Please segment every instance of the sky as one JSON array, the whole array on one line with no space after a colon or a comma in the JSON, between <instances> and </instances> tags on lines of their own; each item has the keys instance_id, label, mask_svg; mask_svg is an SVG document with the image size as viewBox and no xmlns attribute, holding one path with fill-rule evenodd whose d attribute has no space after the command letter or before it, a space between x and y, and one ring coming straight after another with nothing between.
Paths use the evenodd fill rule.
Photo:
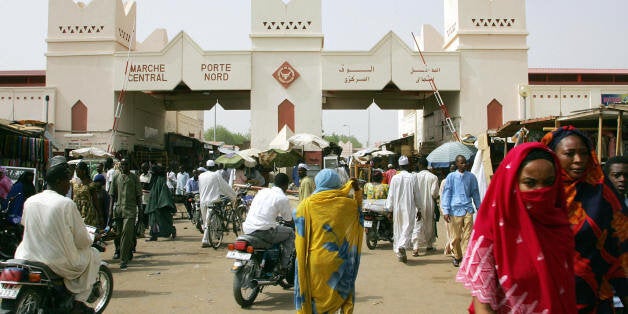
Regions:
<instances>
[{"instance_id":1,"label":"sky","mask_svg":"<svg viewBox=\"0 0 628 314\"><path fill-rule=\"evenodd\" d=\"M628 9L628 0L529 0L526 4L529 54L528 59L530 68L571 68L628 69L628 19L624 16ZM410 46L412 39L410 33L420 34L421 24L430 24L443 34L443 0L322 0L323 29L325 50L368 51L391 29ZM143 41L155 28L166 28L170 39L183 30L205 50L249 50L251 46L249 37L250 29L250 0L137 0L137 41ZM0 0L0 34L4 41L0 49L0 70L42 70L46 68L45 60L48 0ZM368 111L323 111L323 134L335 133L355 136L366 145L369 125L371 131L370 142L391 140L397 138L397 111L384 111L374 106ZM216 113L217 124L227 126L233 131L247 134L250 123L249 111L227 111L220 109ZM214 111L205 111L205 128L213 127ZM485 0L490 1L513 1L509 0Z\"/></svg>"}]
</instances>

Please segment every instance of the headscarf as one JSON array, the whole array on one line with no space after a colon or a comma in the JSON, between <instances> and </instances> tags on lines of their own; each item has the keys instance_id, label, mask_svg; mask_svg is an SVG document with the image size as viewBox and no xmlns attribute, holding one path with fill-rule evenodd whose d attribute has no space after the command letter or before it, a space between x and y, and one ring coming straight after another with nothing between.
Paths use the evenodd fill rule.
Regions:
<instances>
[{"instance_id":1,"label":"headscarf","mask_svg":"<svg viewBox=\"0 0 628 314\"><path fill-rule=\"evenodd\" d=\"M33 179L34 173L30 171L24 171L20 176L7 195L7 199L13 199L13 201L9 203L8 212L9 220L14 224L19 224L23 213L23 207L25 200L37 193L35 187L33 183Z\"/></svg>"},{"instance_id":2,"label":"headscarf","mask_svg":"<svg viewBox=\"0 0 628 314\"><path fill-rule=\"evenodd\" d=\"M33 182L34 174L32 171L24 171L20 176L16 182L16 184L21 183L23 191L22 192L24 195L24 199L25 199L37 193Z\"/></svg>"},{"instance_id":3,"label":"headscarf","mask_svg":"<svg viewBox=\"0 0 628 314\"><path fill-rule=\"evenodd\" d=\"M626 265L622 265L622 261L628 261L628 255L626 251L628 236L628 217L622 211L622 206L613 190L604 180L604 176L591 142L586 135L572 126L564 126L546 134L540 142L554 149L563 138L572 135L580 136L589 149L589 159L584 175L578 179L571 178L565 170L561 169L561 174L565 197L567 210L572 230L576 238L574 271L576 278L576 287L578 303L578 310L590 312L610 310L612 306L613 287L618 296L628 294L627 274Z\"/></svg>"},{"instance_id":4,"label":"headscarf","mask_svg":"<svg viewBox=\"0 0 628 314\"><path fill-rule=\"evenodd\" d=\"M315 182L316 188L313 193L316 193L333 189L337 189L341 187L341 180L337 172L331 169L324 169L318 173L315 178Z\"/></svg>"},{"instance_id":5,"label":"headscarf","mask_svg":"<svg viewBox=\"0 0 628 314\"><path fill-rule=\"evenodd\" d=\"M511 150L501 163L494 176L479 210L465 258L457 275L457 280L464 283L481 302L488 303L499 313L542 313L576 313L573 262L574 238L569 226L560 179L560 166L553 152L540 143L524 143ZM532 150L541 150L552 154L556 180L552 186L522 193L519 189L519 174L522 163ZM494 258L493 262L487 256Z\"/></svg>"},{"instance_id":6,"label":"headscarf","mask_svg":"<svg viewBox=\"0 0 628 314\"><path fill-rule=\"evenodd\" d=\"M556 129L548 133L541 139L541 143L546 145L554 151L561 140L568 136L574 135L579 137L587 147L590 153L589 162L588 160L586 175L575 181L568 175L566 171L561 170L561 174L562 178L565 183L569 182L574 184L578 182L584 181L590 184L601 184L605 179L592 143L586 134L585 134L576 128L570 125L571 126L564 126ZM569 190L567 196L569 199Z\"/></svg>"}]
</instances>

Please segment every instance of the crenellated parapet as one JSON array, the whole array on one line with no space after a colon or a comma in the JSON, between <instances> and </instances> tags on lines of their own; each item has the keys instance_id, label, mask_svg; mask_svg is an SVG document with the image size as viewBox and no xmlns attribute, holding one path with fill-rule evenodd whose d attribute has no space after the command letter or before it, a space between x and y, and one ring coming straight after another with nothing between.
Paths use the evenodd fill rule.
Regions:
<instances>
[{"instance_id":1,"label":"crenellated parapet","mask_svg":"<svg viewBox=\"0 0 628 314\"><path fill-rule=\"evenodd\" d=\"M297 34L316 34L320 35L322 33L321 0L294 0L287 2L280 0L257 0L251 2L252 9L251 14L252 21L251 26L253 35L262 34L270 35Z\"/></svg>"},{"instance_id":2,"label":"crenellated parapet","mask_svg":"<svg viewBox=\"0 0 628 314\"><path fill-rule=\"evenodd\" d=\"M277 44L277 39L282 39L282 48L289 50L296 50L291 48L292 47L304 50L320 50L323 44L322 23L321 0L293 0L289 1L275 0L256 0L251 2L251 37L254 50L274 50L273 46Z\"/></svg>"},{"instance_id":3,"label":"crenellated parapet","mask_svg":"<svg viewBox=\"0 0 628 314\"><path fill-rule=\"evenodd\" d=\"M527 35L525 9L525 0L471 0L467 1L453 0L444 0L444 6L445 18L444 22L445 36L445 45L447 50L472 49L527 49L525 39ZM496 36L500 37L499 41L494 40Z\"/></svg>"},{"instance_id":4,"label":"crenellated parapet","mask_svg":"<svg viewBox=\"0 0 628 314\"><path fill-rule=\"evenodd\" d=\"M87 3L70 0L49 0L48 31L47 41L49 45L49 51L58 51L77 50L81 51L90 50L89 46L85 44L79 49L70 45L55 45L59 43L88 43L102 43L107 42L117 44L110 47L114 50L121 50L128 49L129 45L135 44L136 2L132 0L125 2L118 0L93 0ZM94 45L94 49L103 49L101 45Z\"/></svg>"}]
</instances>

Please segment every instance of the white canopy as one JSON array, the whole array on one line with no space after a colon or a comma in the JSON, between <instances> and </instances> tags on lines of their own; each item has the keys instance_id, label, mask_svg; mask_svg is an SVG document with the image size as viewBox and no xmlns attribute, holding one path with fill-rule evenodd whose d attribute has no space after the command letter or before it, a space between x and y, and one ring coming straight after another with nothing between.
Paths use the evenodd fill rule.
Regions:
<instances>
[{"instance_id":1,"label":"white canopy","mask_svg":"<svg viewBox=\"0 0 628 314\"><path fill-rule=\"evenodd\" d=\"M284 125L284 126L273 140L269 143L269 148L273 148L280 149L285 151L289 150L290 146L290 142L287 140L290 138L294 135L294 132L286 125Z\"/></svg>"}]
</instances>

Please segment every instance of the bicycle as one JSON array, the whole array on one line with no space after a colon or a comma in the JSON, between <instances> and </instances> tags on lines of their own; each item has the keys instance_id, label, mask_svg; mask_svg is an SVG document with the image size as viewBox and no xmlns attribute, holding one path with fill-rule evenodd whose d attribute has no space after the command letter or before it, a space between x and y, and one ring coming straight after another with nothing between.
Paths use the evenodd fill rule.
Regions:
<instances>
[{"instance_id":1,"label":"bicycle","mask_svg":"<svg viewBox=\"0 0 628 314\"><path fill-rule=\"evenodd\" d=\"M244 222L249 209L252 202L253 196L247 194L251 190L252 184L248 184L245 186L240 188L237 193L236 203L235 205L236 213L239 217L242 222Z\"/></svg>"},{"instance_id":2,"label":"bicycle","mask_svg":"<svg viewBox=\"0 0 628 314\"><path fill-rule=\"evenodd\" d=\"M222 243L223 237L225 232L228 233L230 224L233 231L236 237L238 236L238 232L242 229L242 220L240 216L234 208L230 198L222 195L218 200L212 203L209 208L210 212L207 222L208 233L210 245L215 249L218 249Z\"/></svg>"}]
</instances>

